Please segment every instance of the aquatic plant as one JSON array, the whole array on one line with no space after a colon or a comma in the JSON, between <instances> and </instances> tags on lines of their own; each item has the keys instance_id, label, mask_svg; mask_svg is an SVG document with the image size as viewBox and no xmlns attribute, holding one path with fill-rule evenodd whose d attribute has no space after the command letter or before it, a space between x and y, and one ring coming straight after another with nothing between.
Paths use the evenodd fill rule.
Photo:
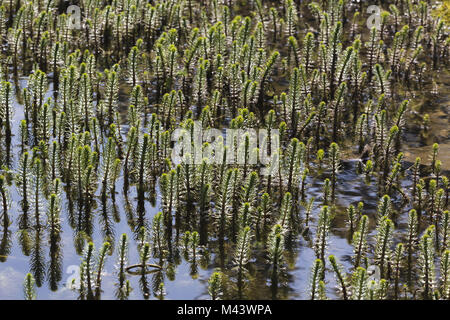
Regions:
<instances>
[{"instance_id":1,"label":"aquatic plant","mask_svg":"<svg viewBox=\"0 0 450 320\"><path fill-rule=\"evenodd\" d=\"M352 300L364 300L368 290L367 286L368 282L368 277L366 269L359 267L358 266L352 275L351 283L352 283L351 287L352 297L351 295Z\"/></svg>"},{"instance_id":2,"label":"aquatic plant","mask_svg":"<svg viewBox=\"0 0 450 320\"><path fill-rule=\"evenodd\" d=\"M14 110L12 103L12 87L11 82L3 81L0 86L0 116L2 120L0 122L0 129L4 129L4 133L7 145L10 145L11 141L11 137L12 133L11 124L12 117Z\"/></svg>"},{"instance_id":3,"label":"aquatic plant","mask_svg":"<svg viewBox=\"0 0 450 320\"><path fill-rule=\"evenodd\" d=\"M80 265L80 283L79 287L80 299L93 299L93 278L92 280L94 269L93 260L94 248L94 244L90 241L86 246L83 255L83 259Z\"/></svg>"},{"instance_id":4,"label":"aquatic plant","mask_svg":"<svg viewBox=\"0 0 450 320\"><path fill-rule=\"evenodd\" d=\"M166 244L167 243L163 226L163 214L164 213L160 212L154 216L152 224L152 242L153 254L160 258L161 260L165 256ZM142 227L144 231L145 231L145 227ZM190 237L186 238L190 240Z\"/></svg>"},{"instance_id":5,"label":"aquatic plant","mask_svg":"<svg viewBox=\"0 0 450 320\"><path fill-rule=\"evenodd\" d=\"M350 235L352 235L355 230L358 223L361 217L363 205L365 205L361 202L359 202L356 209L353 205L350 205L347 209L347 216L348 218L347 223L349 226L350 231Z\"/></svg>"},{"instance_id":6,"label":"aquatic plant","mask_svg":"<svg viewBox=\"0 0 450 320\"><path fill-rule=\"evenodd\" d=\"M95 283L95 295L98 300L100 298L101 290L102 275L105 264L105 262L110 245L108 242L105 242L102 247L98 255L97 260L97 265Z\"/></svg>"},{"instance_id":7,"label":"aquatic plant","mask_svg":"<svg viewBox=\"0 0 450 320\"><path fill-rule=\"evenodd\" d=\"M327 248L329 245L329 241L328 237L329 237L330 226L332 219L330 210L328 206L323 206L320 212L317 230L314 250L315 248L316 257L322 261L323 266L325 266L325 257Z\"/></svg>"},{"instance_id":8,"label":"aquatic plant","mask_svg":"<svg viewBox=\"0 0 450 320\"><path fill-rule=\"evenodd\" d=\"M321 280L323 272L323 264L321 259L316 259L314 262L311 272L310 287L310 294L311 300L320 300L321 296L321 292L320 288L322 280Z\"/></svg>"},{"instance_id":9,"label":"aquatic plant","mask_svg":"<svg viewBox=\"0 0 450 320\"><path fill-rule=\"evenodd\" d=\"M435 271L434 258L435 250L434 252L433 233L435 232L434 228L429 228L426 232L422 237L419 243L420 250L419 261L421 271L420 275L420 279L422 286L422 294L424 299L432 299L435 287Z\"/></svg>"},{"instance_id":10,"label":"aquatic plant","mask_svg":"<svg viewBox=\"0 0 450 320\"><path fill-rule=\"evenodd\" d=\"M417 212L415 209L411 209L408 214L408 226L407 247L408 253L407 257L408 275L408 281L411 281L412 271L412 265L413 253L418 243L418 238L419 222Z\"/></svg>"},{"instance_id":11,"label":"aquatic plant","mask_svg":"<svg viewBox=\"0 0 450 320\"><path fill-rule=\"evenodd\" d=\"M377 209L378 213L378 219L381 219L385 217L387 218L390 216L391 212L391 200L389 196L388 195L384 195L379 202Z\"/></svg>"},{"instance_id":12,"label":"aquatic plant","mask_svg":"<svg viewBox=\"0 0 450 320\"><path fill-rule=\"evenodd\" d=\"M380 274L382 278L385 278L387 274L387 271L391 262L392 256L391 246L392 242L394 229L394 225L392 221L388 218L386 216L382 216L378 221L377 230L377 237L375 251L375 258L380 269Z\"/></svg>"},{"instance_id":13,"label":"aquatic plant","mask_svg":"<svg viewBox=\"0 0 450 320\"><path fill-rule=\"evenodd\" d=\"M150 295L149 287L148 287L146 275L147 267L147 262L150 258L150 247L149 243L144 243L140 250L139 254L140 264L139 262L140 268L140 274L141 276L139 280L140 287L143 293L145 299L148 299Z\"/></svg>"},{"instance_id":14,"label":"aquatic plant","mask_svg":"<svg viewBox=\"0 0 450 320\"><path fill-rule=\"evenodd\" d=\"M367 248L367 243L368 225L368 217L365 215L363 215L360 220L358 229L353 235L352 243L354 248L354 264L356 268L358 268L365 256Z\"/></svg>"},{"instance_id":15,"label":"aquatic plant","mask_svg":"<svg viewBox=\"0 0 450 320\"><path fill-rule=\"evenodd\" d=\"M260 238L261 236L265 237L268 231L268 227L270 222L272 213L271 210L272 205L272 201L269 194L266 191L261 197L261 205L257 208L258 212L258 218L256 224L256 229L257 237Z\"/></svg>"},{"instance_id":16,"label":"aquatic plant","mask_svg":"<svg viewBox=\"0 0 450 320\"><path fill-rule=\"evenodd\" d=\"M348 289L348 285L346 280L346 276L343 272L343 267L337 262L335 257L332 255L330 255L328 260L329 260L335 274L339 286L339 290L341 291L344 301L348 299L348 292L347 294Z\"/></svg>"},{"instance_id":17,"label":"aquatic plant","mask_svg":"<svg viewBox=\"0 0 450 320\"><path fill-rule=\"evenodd\" d=\"M104 268L105 262L110 245L108 242L105 242L96 256L95 255L95 248L93 243L89 242L86 246L84 250L83 257L82 261L80 265L80 285L79 289L80 299L100 299L101 291L102 274Z\"/></svg>"},{"instance_id":18,"label":"aquatic plant","mask_svg":"<svg viewBox=\"0 0 450 320\"><path fill-rule=\"evenodd\" d=\"M128 263L128 238L126 234L122 234L120 240L119 244L117 248L118 254L116 266L117 270L117 275L118 279L117 290L116 296L120 299L126 299L129 295L130 292L129 287L129 283L127 279L127 275L126 270Z\"/></svg>"},{"instance_id":19,"label":"aquatic plant","mask_svg":"<svg viewBox=\"0 0 450 320\"><path fill-rule=\"evenodd\" d=\"M116 254L116 298L129 299L135 275L144 299L171 297L177 268L186 261L195 284L207 285L212 298L289 298L292 293L289 279L298 263L298 248L311 247L318 261L313 263L310 293L313 299L341 298L348 299L448 299L448 204L449 184L442 119L435 102L445 100L450 36L442 4L435 19L435 2L389 1L380 5L379 20L373 27L365 21L366 4L335 0L306 3L295 1L168 1L79 1L81 23L65 12L64 1L21 1L0 5L0 37L3 41L0 69L0 260L6 263L17 238L23 256L29 256L29 270L38 288L47 280L52 291L61 288L64 240L71 231L77 255L82 256L81 282L77 292L82 300L101 298L101 275L107 256ZM352 258L350 270L340 265L343 253L334 250L336 236L348 239L351 245L342 249ZM200 281L201 269L221 267L206 284ZM333 270L339 293L329 290L325 275ZM382 280L371 279L372 265L380 267ZM104 244L98 252L93 248L99 234ZM422 152L431 146L429 159Z\"/></svg>"},{"instance_id":20,"label":"aquatic plant","mask_svg":"<svg viewBox=\"0 0 450 320\"><path fill-rule=\"evenodd\" d=\"M238 294L241 299L243 294L242 289L243 291L244 276L246 271L245 267L249 260L250 256L250 241L252 237L250 227L246 226L240 232L238 238L235 252L234 257L234 264L236 265L237 273L237 278Z\"/></svg>"},{"instance_id":21,"label":"aquatic plant","mask_svg":"<svg viewBox=\"0 0 450 320\"><path fill-rule=\"evenodd\" d=\"M224 242L226 228L227 222L230 218L231 214L231 202L232 198L231 197L232 181L233 169L229 169L225 174L225 176L222 180L218 196L217 207L217 220L218 230L220 245L223 246Z\"/></svg>"},{"instance_id":22,"label":"aquatic plant","mask_svg":"<svg viewBox=\"0 0 450 320\"><path fill-rule=\"evenodd\" d=\"M401 275L401 272L403 265L404 246L403 243L398 243L393 254L393 262L394 284L394 298L398 300L399 292L399 283Z\"/></svg>"},{"instance_id":23,"label":"aquatic plant","mask_svg":"<svg viewBox=\"0 0 450 320\"><path fill-rule=\"evenodd\" d=\"M0 175L0 189L1 205L1 209L2 215L1 213L2 221L2 226L4 230L7 229L10 224L9 214L8 213L10 205L10 196L9 196L5 177L2 175Z\"/></svg>"},{"instance_id":24,"label":"aquatic plant","mask_svg":"<svg viewBox=\"0 0 450 320\"><path fill-rule=\"evenodd\" d=\"M441 225L439 229L440 232L441 244L440 246L441 250L446 250L449 246L449 242L450 232L449 227L450 229L450 212L447 210L442 213L441 220Z\"/></svg>"},{"instance_id":25,"label":"aquatic plant","mask_svg":"<svg viewBox=\"0 0 450 320\"><path fill-rule=\"evenodd\" d=\"M50 262L48 266L48 275L51 288L54 291L56 291L58 287L58 282L62 280L62 264L61 237L61 220L60 222L61 201L59 193L59 190L54 190L59 194L52 193L49 200L47 212L47 222L49 226Z\"/></svg>"},{"instance_id":26,"label":"aquatic plant","mask_svg":"<svg viewBox=\"0 0 450 320\"><path fill-rule=\"evenodd\" d=\"M371 300L381 300L386 299L388 290L388 282L384 279L379 280L381 281L372 280L371 279L367 285L367 289L366 298L364 299Z\"/></svg>"},{"instance_id":27,"label":"aquatic plant","mask_svg":"<svg viewBox=\"0 0 450 320\"><path fill-rule=\"evenodd\" d=\"M24 283L24 292L25 300L32 300L36 299L35 284L34 278L33 277L31 273L28 273L25 278Z\"/></svg>"},{"instance_id":28,"label":"aquatic plant","mask_svg":"<svg viewBox=\"0 0 450 320\"><path fill-rule=\"evenodd\" d=\"M449 294L448 288L449 284L449 267L450 260L449 262L450 256L450 252L449 250L445 250L442 255L441 258L440 264L441 270L441 277L440 275L441 284L440 293L443 298L443 299L447 299Z\"/></svg>"},{"instance_id":29,"label":"aquatic plant","mask_svg":"<svg viewBox=\"0 0 450 320\"><path fill-rule=\"evenodd\" d=\"M209 286L208 287L208 291L210 295L212 300L216 300L220 299L220 297L222 290L222 273L219 271L213 273L208 281Z\"/></svg>"},{"instance_id":30,"label":"aquatic plant","mask_svg":"<svg viewBox=\"0 0 450 320\"><path fill-rule=\"evenodd\" d=\"M272 275L271 277L272 285L276 287L278 283L278 276L282 267L283 257L284 238L283 231L283 227L277 223L273 228L269 236L268 241L269 260L272 266Z\"/></svg>"},{"instance_id":31,"label":"aquatic plant","mask_svg":"<svg viewBox=\"0 0 450 320\"><path fill-rule=\"evenodd\" d=\"M288 192L286 192L283 198L280 210L280 219L278 223L283 229L284 234L285 233L293 229L292 226L293 222L292 211L292 195Z\"/></svg>"}]
</instances>

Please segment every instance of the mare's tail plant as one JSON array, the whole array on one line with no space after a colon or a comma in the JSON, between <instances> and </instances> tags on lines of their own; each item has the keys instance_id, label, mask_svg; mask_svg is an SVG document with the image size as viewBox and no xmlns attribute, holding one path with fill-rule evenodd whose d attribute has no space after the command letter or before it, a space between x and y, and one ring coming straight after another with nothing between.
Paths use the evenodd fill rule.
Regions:
<instances>
[{"instance_id":1,"label":"mare's tail plant","mask_svg":"<svg viewBox=\"0 0 450 320\"><path fill-rule=\"evenodd\" d=\"M333 255L329 255L329 260L335 274L336 279L338 284L339 291L340 291L344 300L346 300L349 298L348 293L348 284L346 279L346 275L343 269L342 265L341 265L337 262L335 257Z\"/></svg>"},{"instance_id":2,"label":"mare's tail plant","mask_svg":"<svg viewBox=\"0 0 450 320\"><path fill-rule=\"evenodd\" d=\"M30 273L28 273L25 278L23 286L25 300L34 300L36 299L35 282L33 275Z\"/></svg>"},{"instance_id":3,"label":"mare's tail plant","mask_svg":"<svg viewBox=\"0 0 450 320\"><path fill-rule=\"evenodd\" d=\"M435 271L434 258L435 254L434 243L434 237L433 233L435 232L434 228L428 228L425 233L422 237L419 243L420 250L419 255L420 277L420 282L422 286L422 294L423 298L428 300L433 298L435 287Z\"/></svg>"},{"instance_id":4,"label":"mare's tail plant","mask_svg":"<svg viewBox=\"0 0 450 320\"><path fill-rule=\"evenodd\" d=\"M125 233L120 236L119 245L117 249L117 259L116 266L118 282L116 296L122 300L127 299L130 293L129 288L130 290L129 282L127 279L127 269L126 271L128 260L128 238Z\"/></svg>"},{"instance_id":5,"label":"mare's tail plant","mask_svg":"<svg viewBox=\"0 0 450 320\"><path fill-rule=\"evenodd\" d=\"M222 289L223 274L219 271L214 271L208 281L208 292L211 298L211 300L218 300L220 299L223 292Z\"/></svg>"},{"instance_id":6,"label":"mare's tail plant","mask_svg":"<svg viewBox=\"0 0 450 320\"><path fill-rule=\"evenodd\" d=\"M324 267L321 259L316 259L314 262L313 267L311 271L310 286L310 299L313 300L321 300L321 291L320 289L322 281L322 275L324 272Z\"/></svg>"},{"instance_id":7,"label":"mare's tail plant","mask_svg":"<svg viewBox=\"0 0 450 320\"><path fill-rule=\"evenodd\" d=\"M239 234L235 251L234 256L234 263L237 270L237 281L238 295L241 300L243 296L244 283L244 279L246 272L246 266L249 260L250 256L250 245L252 236L250 227L246 226L241 230Z\"/></svg>"},{"instance_id":8,"label":"mare's tail plant","mask_svg":"<svg viewBox=\"0 0 450 320\"><path fill-rule=\"evenodd\" d=\"M325 259L326 251L328 247L329 243L329 238L330 226L332 219L331 214L332 214L328 206L323 206L320 212L319 217L318 224L316 232L316 236L314 249L315 251L316 257L322 261L322 265L325 266ZM321 274L321 279L323 280L325 274Z\"/></svg>"},{"instance_id":9,"label":"mare's tail plant","mask_svg":"<svg viewBox=\"0 0 450 320\"><path fill-rule=\"evenodd\" d=\"M375 258L376 262L380 269L380 273L381 277L385 279L388 275L388 270L390 265L392 261L392 252L391 247L393 239L394 225L392 221L385 216L383 216L378 220L375 252Z\"/></svg>"},{"instance_id":10,"label":"mare's tail plant","mask_svg":"<svg viewBox=\"0 0 450 320\"><path fill-rule=\"evenodd\" d=\"M269 260L272 266L272 274L271 276L272 286L277 287L278 283L278 276L282 267L284 243L283 228L278 224L273 227L271 232L269 236L268 242Z\"/></svg>"}]
</instances>

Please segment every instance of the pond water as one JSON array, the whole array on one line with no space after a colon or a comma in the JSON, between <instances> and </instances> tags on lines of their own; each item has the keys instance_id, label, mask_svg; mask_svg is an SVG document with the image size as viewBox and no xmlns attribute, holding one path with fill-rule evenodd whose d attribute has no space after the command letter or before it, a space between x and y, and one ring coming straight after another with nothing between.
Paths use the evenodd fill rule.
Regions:
<instances>
[{"instance_id":1,"label":"pond water","mask_svg":"<svg viewBox=\"0 0 450 320\"><path fill-rule=\"evenodd\" d=\"M437 142L440 146L438 159L442 161L442 174L448 176L450 172L450 138L449 133L450 93L450 72L442 70L433 76L433 82L425 83L421 90L409 90L398 88L399 96L397 100L410 99L410 106L406 114L406 123L402 138L401 150L405 156L403 164L406 168L412 165L416 157L421 157L425 173L429 165L432 145ZM375 224L380 196L375 176L369 184L364 175L357 173L360 160L353 142L349 138L341 146L342 162L337 181L335 216L331 225L329 253L334 254L349 274L352 269L353 248L347 223L346 210L350 204L364 203L364 212L370 220L369 247L374 247ZM287 242L285 253L286 267L280 276L280 285L275 296L280 299L308 299L312 264L316 258L313 247L314 234L322 204L324 179L330 176L328 171L320 171L316 164L311 164L312 174L307 179L306 193L308 199L315 198L308 231ZM159 298L155 289L160 283L164 283L164 299L208 299L208 280L215 269L221 267L217 239L211 239L207 247L209 255L205 255L196 265L184 257L181 248L176 252L175 267L146 275L144 280L151 289L151 299ZM121 234L126 233L129 239L129 265L139 263L138 241L131 221L136 212L137 193L135 186L130 187L128 195L123 194L123 175L116 182L117 193L114 207L107 209L115 213L109 222L114 235L115 244L113 253L107 257L102 282L102 299L115 299L117 288L117 244ZM20 197L16 188L10 187L12 202L9 214L12 221L7 233L2 235L3 248L0 253L0 299L23 299L23 280L30 269L31 257L24 255L18 240L19 234L18 219L20 212ZM74 231L70 224L67 195L62 192L61 232L62 278L56 291L51 291L48 279L36 291L38 299L78 299L79 293L73 288L72 279L77 284L80 261L74 245ZM274 295L271 285L267 254L262 244L256 243L252 250L251 259L247 267L248 273L245 297L251 299L272 299ZM16 95L13 99L15 110L12 121L13 130L11 168L16 170L21 151L20 122L23 118L24 106L18 102ZM404 240L407 232L407 222L410 205L403 205L400 195L392 197L395 214L395 225L394 244ZM104 224L100 201L96 198L97 206L94 210L94 229L92 238L96 248L100 248L104 240L100 226ZM157 184L154 191L155 201L145 201L145 218L149 223L161 209L161 195ZM132 288L129 299L150 298L143 294L141 275L127 274ZM124 139L129 128L125 118L128 102L129 86L121 86L121 108L124 115L122 133ZM331 299L339 297L333 271L326 268L327 296ZM225 275L232 277L232 257L234 246L230 240L225 247ZM50 253L48 239L44 237L41 249L48 267ZM278 78L274 88L278 93L288 88L288 80ZM401 180L401 186L408 191L412 184L411 172L407 170L405 178ZM421 114L429 114L428 131L420 128ZM18 91L27 86L28 77L19 78L14 89ZM248 10L243 5L235 11L244 15ZM51 83L46 97L53 97L53 84ZM231 289L225 296L229 298L237 298ZM151 258L150 263L159 263ZM313 18L303 17L308 21Z\"/></svg>"},{"instance_id":2,"label":"pond water","mask_svg":"<svg viewBox=\"0 0 450 320\"><path fill-rule=\"evenodd\" d=\"M353 149L341 150L347 157L343 162L343 167L338 176L337 203L338 212L331 226L330 244L332 242L332 252L348 271L352 268L353 247L350 242L345 210L351 204L364 203L364 211L371 219L371 240L374 236L376 211L379 198L377 187L375 183L367 185L364 176L356 173L358 158ZM413 162L416 157L421 157L428 165L432 144L437 141L440 145L439 158L442 162L443 173L449 175L450 165L450 147L448 114L450 110L450 83L448 74L444 73L439 79L438 93L430 94L428 90L412 93L417 104L417 108L430 114L430 128L427 137L423 137L416 129L414 124L408 127L402 144L406 162ZM30 269L30 257L24 256L18 241L18 227L15 222L19 214L18 201L21 199L13 187L11 215L14 221L10 229L12 247L9 255L0 264L0 299L21 299L23 295L23 279ZM316 257L313 249L311 237L300 237L293 244L290 251L285 286L281 288L279 294L284 299L309 299L308 289L310 278L310 269ZM208 299L208 280L212 273L220 264L213 249L209 262L206 266L198 268L198 274L193 277L191 273L191 263L183 258L177 267L175 277L164 281L167 299ZM47 283L37 290L38 299L77 299L78 293L72 288L72 280L76 278L79 272L80 258L74 247L74 232L68 223L67 210L63 210L61 215L62 233L61 250L63 254L63 275L57 291L51 291ZM263 277L266 267L264 252L260 252L260 257L251 261L253 274L250 281L249 291L251 299L268 299L272 296L268 279ZM117 254L113 253L107 260L102 285L102 299L114 299L117 284L116 267ZM317 200L311 215L310 229L315 230L318 214L321 208L320 201L323 196L323 175L308 179L307 195ZM117 205L120 221L112 223L116 237L123 233L132 234L132 228L127 224L124 194L120 191L117 196ZM13 156L15 161L20 152L19 123L23 116L23 106L15 102L16 110L13 121ZM407 213L411 207L402 207L396 221L396 242L404 239L407 229ZM139 288L139 276L129 276L131 286L135 289L131 292L130 299L143 299L143 295ZM155 206L146 201L146 218L150 221L160 209L160 196L158 191ZM138 263L139 255L136 242L130 236L129 261ZM97 215L93 238L97 249L103 244L103 237L98 227L100 223ZM337 293L334 289L334 273L328 269L329 288L327 293L329 297L337 297ZM135 199L137 195L135 189L131 188L127 199ZM122 190L123 177L117 181L118 190ZM20 87L26 87L27 78L21 78ZM49 255L49 248L45 244L44 249L45 257ZM46 96L51 97L53 93L51 85ZM404 180L404 187L410 186L411 180ZM149 274L149 282L154 277L156 282L162 280ZM407 116L413 119L415 114L411 113ZM63 209L68 205L64 198Z\"/></svg>"}]
</instances>

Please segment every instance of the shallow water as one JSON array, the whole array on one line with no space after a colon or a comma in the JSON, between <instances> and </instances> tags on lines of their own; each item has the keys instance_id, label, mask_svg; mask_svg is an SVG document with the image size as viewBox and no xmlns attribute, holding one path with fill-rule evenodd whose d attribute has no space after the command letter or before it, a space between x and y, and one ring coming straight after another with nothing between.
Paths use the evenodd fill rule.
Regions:
<instances>
[{"instance_id":1,"label":"shallow water","mask_svg":"<svg viewBox=\"0 0 450 320\"><path fill-rule=\"evenodd\" d=\"M436 79L436 84L430 84L426 85L422 92L416 93L417 96L412 95L412 99L413 103L412 108L416 113L423 114L428 113L430 117L429 129L423 134L418 133L418 124L413 120L417 120L417 115L410 113L408 118L412 121L407 121L407 130L403 141L402 150L405 154L405 160L413 162L417 156L422 158L422 163L430 165L430 161L431 147L434 142L438 143L440 147L439 158L442 162L442 168L447 171L450 170L450 133L449 129L450 101L450 73L447 71L442 71Z\"/></svg>"},{"instance_id":2,"label":"shallow water","mask_svg":"<svg viewBox=\"0 0 450 320\"><path fill-rule=\"evenodd\" d=\"M368 186L363 176L356 173L356 168L359 160L352 160L358 156L351 150L342 150L347 157L339 174L336 205L337 211L331 227L330 242L332 246L331 251L349 272L352 267L351 257L354 250L350 243L345 211L350 204L364 203L364 213L369 216L371 223L372 237L374 233L377 203L379 196L375 180ZM431 117L429 136L425 139L413 128L406 133L403 146L406 160L413 161L418 156L427 161L433 143L438 140L440 144L439 158L445 171L450 170L450 156L448 122L450 82L443 82L434 101L424 95L416 97L426 108ZM307 299L310 292L299 290L299 288L308 288L311 266L315 258L312 242L313 237L310 232L309 237L301 237L294 242L288 256L288 267L285 273L286 282L279 288L278 297L286 299ZM221 266L213 251L210 261L206 268L199 267L195 280L190 274L190 262L181 257L181 264L177 266L175 279L164 281L167 299L208 299L207 281L215 268ZM63 278L56 293L50 290L47 283L37 290L38 299L76 299L79 294L75 291L70 289L71 281L77 273L80 259L75 250L73 240L74 233L68 223L65 209L61 215L62 234ZM9 256L0 265L0 299L21 299L23 295L22 283L25 276L29 271L29 258L23 255L17 240L17 224L13 223L10 228L13 235L11 240L12 246ZM257 299L267 299L271 297L270 282L262 276L265 272L264 253L260 252L252 262L251 273L248 294L248 298ZM126 233L130 235L129 256L130 264L139 262L139 255L132 236L132 230L127 223L123 192L118 192L116 204L120 214L120 222L114 223L116 242L119 234ZM320 175L307 180L307 196L316 199L310 222L310 229L314 231L321 206L323 179ZM116 279L115 270L116 252L107 258L102 286L102 299L114 299ZM22 106L15 101L16 109L13 124L13 130L16 134L13 139L13 153L15 161L20 150L20 142L18 138L19 123L21 119ZM396 221L396 241L400 241L406 232L407 213L410 207L402 207ZM142 293L139 288L139 276L128 276L133 289L129 299L143 299ZM146 217L149 222L159 210L160 200L158 195L155 207L146 202ZM19 213L17 201L20 199L14 187L11 213L12 220L16 221ZM337 298L337 293L333 290L334 276L332 271L328 269L326 278L329 282L327 296ZM93 238L97 249L103 243L103 237L98 229L98 215L94 223L95 227ZM128 198L133 200L136 196L135 189L131 188ZM117 190L122 190L122 176L117 183ZM21 88L27 84L24 77L20 82ZM63 199L63 208L65 208L67 199ZM52 96L51 86L47 95ZM48 245L44 253L48 257ZM150 282L153 275L148 275Z\"/></svg>"},{"instance_id":3,"label":"shallow water","mask_svg":"<svg viewBox=\"0 0 450 320\"><path fill-rule=\"evenodd\" d=\"M450 144L449 129L450 97L450 76L448 72L443 72L435 79L437 84L428 84L420 91L405 92L404 97L411 100L411 106L407 113L406 131L403 136L402 150L407 164L414 162L416 157L421 157L424 164L429 164L432 143L440 143L439 161L441 159L443 172L448 175L450 168ZM357 174L358 154L349 145L342 150L344 159L338 178L338 185L336 195L336 214L331 227L330 242L333 246L329 250L343 265L348 273L352 267L353 248L350 243L345 211L350 204L364 203L364 213L370 217L371 229L369 244L373 245L377 204L380 196L376 182L366 183L364 175ZM286 265L277 297L281 299L307 299L311 266L316 258L312 244L315 229L323 195L323 180L327 176L326 172L307 179L307 197L316 199L310 221L310 233L292 240L290 249L286 254ZM203 265L198 265L198 274L192 275L192 264L180 254L180 263L176 267L175 277L166 274L166 271L148 275L147 279L150 285L163 281L165 286L165 299L208 299L207 281L215 268L220 266L217 245L211 243L209 261ZM10 242L12 246L9 255L0 262L0 299L21 299L23 295L22 283L26 273L30 271L30 258L23 255L17 240L19 205L19 197L17 191L12 186L12 207L10 213L13 222L9 230L12 235ZM37 291L37 299L76 299L79 294L70 288L70 281L75 278L81 257L75 251L73 238L74 232L68 222L67 209L67 199L63 198L61 218L62 232L61 251L63 255L63 276L56 292L50 290L47 281ZM249 265L249 281L245 297L252 299L270 299L272 295L265 252L253 247L252 259ZM121 176L117 182L118 192L116 202L119 219L112 221L116 244L122 232L129 234L129 264L138 263L137 243L134 239L133 230L128 223L125 207L126 199L122 192L123 180ZM114 299L117 279L115 272L116 251L107 259L102 285L102 299ZM393 197L393 204L396 211L395 220L396 229L395 242L403 241L406 231L407 213L411 208L407 206L402 206L400 197ZM19 124L23 114L23 106L14 101L16 108L13 120L13 163L17 163L20 151ZM99 227L100 203L95 213L93 242L98 250L104 240ZM160 195L156 189L156 201L153 206L149 201L145 202L146 221L150 221L160 209ZM128 275L133 289L129 299L144 299L140 286L140 276ZM334 275L331 270L327 270L327 294L329 298L338 298L337 293L334 289ZM430 116L429 128L426 132L420 129L416 113L420 115L427 112ZM135 206L136 190L132 186L127 198ZM411 179L405 179L401 182L405 188L411 185ZM22 78L19 83L21 88L26 86L27 78ZM288 83L279 83L278 89L285 89ZM44 250L47 259L50 254L46 244ZM51 85L46 96L51 97L53 93ZM122 95L126 97L127 88L122 88ZM123 131L129 129L124 125Z\"/></svg>"}]
</instances>

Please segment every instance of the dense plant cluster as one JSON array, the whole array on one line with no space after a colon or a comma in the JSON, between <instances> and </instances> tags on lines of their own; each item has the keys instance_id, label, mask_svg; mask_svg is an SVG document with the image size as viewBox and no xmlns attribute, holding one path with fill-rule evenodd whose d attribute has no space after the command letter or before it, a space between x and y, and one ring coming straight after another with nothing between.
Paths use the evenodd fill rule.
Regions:
<instances>
[{"instance_id":1,"label":"dense plant cluster","mask_svg":"<svg viewBox=\"0 0 450 320\"><path fill-rule=\"evenodd\" d=\"M441 70L448 69L450 36L445 21L430 17L434 1L396 0L380 4L379 24L368 29L365 2L345 0L307 1L176 0L156 1L130 0L74 0L81 13L79 29L76 14L67 14L68 2L60 0L10 0L0 6L1 67L0 110L1 173L0 178L1 228L0 259L5 262L13 240L19 242L23 255L29 257L30 271L24 282L25 298L36 298L35 288L48 281L51 291L61 287L63 254L61 244L62 220L73 230L73 245L81 257L79 299L100 299L104 263L113 253L117 260L116 298L127 299L132 289L129 278L137 276L143 297L164 298L166 280L174 280L176 267L184 260L190 263L192 278L198 277L198 268L215 268L206 286L212 299L249 298L261 297L250 288L259 287L273 299L286 298L294 263L294 247L312 248L316 261L301 261L310 271L310 287L294 288L314 299L340 298L347 299L450 299L450 217L448 209L449 181L439 157L439 145L433 145L430 165L419 158L412 164L405 162L402 147L408 114L413 113L404 92L421 91ZM261 165L249 160L261 154L251 143L249 133L231 140L243 154L243 165L232 161L237 154L222 153L220 163L200 154L184 154L184 161L176 165L172 160L172 133L180 128L194 137L197 122L202 128L265 129L279 132L280 144L266 151L281 163L272 175L263 175ZM340 204L342 172L349 157L358 159L351 167L359 180L378 195L376 210L358 201L343 208ZM346 216L345 233L355 252L344 267L336 256L331 238L337 216ZM131 233L116 236L115 225L125 218ZM128 245L137 246L140 260L129 263ZM98 250L94 246L94 230L101 230L103 244ZM317 197L309 192L310 185L319 183L323 191ZM12 209L11 194L18 192L19 205ZM398 224L407 220L407 227L397 232ZM151 217L150 206L161 212ZM203 142L205 151L214 141ZM224 138L213 143L225 145Z\"/></svg>"}]
</instances>

